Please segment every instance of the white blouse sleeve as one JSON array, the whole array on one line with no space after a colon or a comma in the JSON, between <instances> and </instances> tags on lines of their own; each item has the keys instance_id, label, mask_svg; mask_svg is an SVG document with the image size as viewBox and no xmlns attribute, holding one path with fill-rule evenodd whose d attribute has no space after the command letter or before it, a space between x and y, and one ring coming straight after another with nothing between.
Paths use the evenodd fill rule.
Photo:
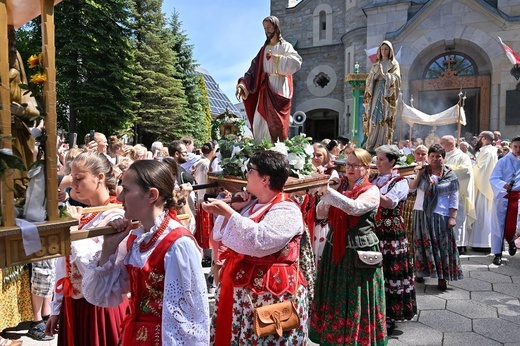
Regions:
<instances>
[{"instance_id":1,"label":"white blouse sleeve","mask_svg":"<svg viewBox=\"0 0 520 346\"><path fill-rule=\"evenodd\" d=\"M245 254L257 257L263 257L277 252L284 248L292 238L303 232L303 223L301 211L295 203L291 202L281 202L276 204L267 212L262 220L258 223L245 216L243 216L238 213L233 213L226 224L220 227L222 219L218 219L213 230L215 240L221 240L224 245L238 253Z\"/></svg>"},{"instance_id":2,"label":"white blouse sleeve","mask_svg":"<svg viewBox=\"0 0 520 346\"><path fill-rule=\"evenodd\" d=\"M409 191L409 187L407 182L404 178L395 184L390 191L386 191L386 193L381 192L381 194L386 196L387 197L392 200L392 206L388 209L393 209L397 206L400 201L407 199L407 198ZM391 185L392 183L388 184Z\"/></svg>"},{"instance_id":3,"label":"white blouse sleeve","mask_svg":"<svg viewBox=\"0 0 520 346\"><path fill-rule=\"evenodd\" d=\"M55 291L54 294L51 304L51 315L59 315L60 313L61 308L63 299L63 294ZM60 257L57 259L56 266L56 273L55 278L56 276L56 282L60 279L66 276L66 272L65 261L66 257ZM55 286L56 289L56 283L54 286Z\"/></svg>"},{"instance_id":4,"label":"white blouse sleeve","mask_svg":"<svg viewBox=\"0 0 520 346\"><path fill-rule=\"evenodd\" d=\"M124 264L124 258L127 253L126 247L128 238L125 238L120 244L116 254L111 255L108 261L101 267L97 266L101 252L100 250L89 264L85 268L83 276L82 287L83 294L86 300L92 304L97 306L108 307L114 307L118 305L123 301L130 289L130 278L127 270Z\"/></svg>"},{"instance_id":5,"label":"white blouse sleeve","mask_svg":"<svg viewBox=\"0 0 520 346\"><path fill-rule=\"evenodd\" d=\"M350 215L359 216L364 214L379 207L380 199L380 193L377 186L372 186L366 191L358 196L355 200L347 197L341 193L329 187L328 189L328 193L322 197L321 201L317 204L317 218L326 218L328 214L328 211L331 205L336 207Z\"/></svg>"},{"instance_id":6,"label":"white blouse sleeve","mask_svg":"<svg viewBox=\"0 0 520 346\"><path fill-rule=\"evenodd\" d=\"M185 237L181 237L169 248L164 258L165 274L162 321L162 339L164 345L209 345L209 311L206 284L201 264L202 256L192 239Z\"/></svg>"}]
</instances>

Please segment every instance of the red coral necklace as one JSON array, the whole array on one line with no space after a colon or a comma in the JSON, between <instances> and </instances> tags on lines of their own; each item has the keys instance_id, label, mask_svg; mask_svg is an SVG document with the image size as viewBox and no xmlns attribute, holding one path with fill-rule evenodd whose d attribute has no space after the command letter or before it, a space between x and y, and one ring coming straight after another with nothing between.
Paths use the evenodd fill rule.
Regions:
<instances>
[{"instance_id":1,"label":"red coral necklace","mask_svg":"<svg viewBox=\"0 0 520 346\"><path fill-rule=\"evenodd\" d=\"M91 213L87 216L85 216L85 215L81 217L78 228L79 229L81 230L84 226L94 219L99 213L100 212L94 212L92 213ZM101 204L101 206L105 206L109 204L110 200L110 198L105 201L105 202Z\"/></svg>"},{"instance_id":2,"label":"red coral necklace","mask_svg":"<svg viewBox=\"0 0 520 346\"><path fill-rule=\"evenodd\" d=\"M158 239L164 232L166 229L171 218L169 214L167 213L164 218L162 222L150 240L146 243L144 241L139 244L139 249L141 253L143 253L149 250L155 243Z\"/></svg>"}]
</instances>

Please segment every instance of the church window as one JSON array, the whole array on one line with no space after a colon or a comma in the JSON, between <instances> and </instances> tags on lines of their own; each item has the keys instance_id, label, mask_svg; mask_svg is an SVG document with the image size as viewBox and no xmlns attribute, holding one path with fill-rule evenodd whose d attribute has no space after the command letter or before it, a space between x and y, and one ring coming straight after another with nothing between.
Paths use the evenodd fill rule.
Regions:
<instances>
[{"instance_id":1,"label":"church window","mask_svg":"<svg viewBox=\"0 0 520 346\"><path fill-rule=\"evenodd\" d=\"M467 76L478 75L478 68L472 59L468 56L462 53L445 53L440 55L439 55L430 61L423 74L423 79L430 79L441 78L448 71L458 76Z\"/></svg>"},{"instance_id":2,"label":"church window","mask_svg":"<svg viewBox=\"0 0 520 346\"><path fill-rule=\"evenodd\" d=\"M322 72L318 73L320 74L317 74L313 81L315 86L318 86L322 88L322 89L326 87L329 83L330 81L330 77L326 74Z\"/></svg>"},{"instance_id":3,"label":"church window","mask_svg":"<svg viewBox=\"0 0 520 346\"><path fill-rule=\"evenodd\" d=\"M326 20L326 15L325 11L321 11L319 16L320 20L320 30L319 37L320 35L320 40L322 40L326 38L326 29L327 25Z\"/></svg>"},{"instance_id":4,"label":"church window","mask_svg":"<svg viewBox=\"0 0 520 346\"><path fill-rule=\"evenodd\" d=\"M320 4L314 9L313 14L313 44L317 45L332 44L332 18L333 20L332 11L332 7L327 4Z\"/></svg>"}]
</instances>

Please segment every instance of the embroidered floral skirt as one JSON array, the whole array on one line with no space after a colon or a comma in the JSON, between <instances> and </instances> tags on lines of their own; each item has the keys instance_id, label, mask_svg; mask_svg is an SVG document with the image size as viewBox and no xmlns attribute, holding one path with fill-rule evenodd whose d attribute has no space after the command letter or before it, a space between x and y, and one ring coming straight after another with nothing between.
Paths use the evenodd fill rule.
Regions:
<instances>
[{"instance_id":1,"label":"embroidered floral skirt","mask_svg":"<svg viewBox=\"0 0 520 346\"><path fill-rule=\"evenodd\" d=\"M387 345L387 339L385 313L385 304L384 281L382 268L372 269L366 269L354 268L353 264L356 253L354 249L347 248L344 255L339 264L331 263L332 245L327 241L318 272L314 301L311 308L309 337L312 341L321 345ZM380 251L377 245L370 249L374 251Z\"/></svg>"},{"instance_id":2,"label":"embroidered floral skirt","mask_svg":"<svg viewBox=\"0 0 520 346\"><path fill-rule=\"evenodd\" d=\"M396 320L410 320L417 314L416 294L413 276L413 268L410 254L408 250L409 246L402 218L394 216L390 216L377 221L376 234L380 241L380 248L383 255L383 267L385 283L386 305L386 317Z\"/></svg>"},{"instance_id":3,"label":"embroidered floral skirt","mask_svg":"<svg viewBox=\"0 0 520 346\"><path fill-rule=\"evenodd\" d=\"M463 274L458 250L453 229L447 229L447 221L448 217L435 213L431 216L427 216L423 211L414 210L414 236L415 258L414 268L417 277L429 277L443 279L450 281L455 281L463 278Z\"/></svg>"},{"instance_id":4,"label":"embroidered floral skirt","mask_svg":"<svg viewBox=\"0 0 520 346\"><path fill-rule=\"evenodd\" d=\"M253 345L267 345L271 346L280 345L305 345L308 337L308 322L307 289L301 285L297 292L296 304L295 305L300 318L300 327L292 330L283 332L282 336L275 335L271 335L259 338L254 332L253 327L253 322L254 308L279 302L294 299L290 293L280 297L276 297L269 292L264 293L260 295L253 293L247 288L234 288L232 324L232 330L230 346ZM216 317L218 314L218 304L220 293L220 285L215 296L216 299L215 308L212 320L210 342L211 346L215 343Z\"/></svg>"},{"instance_id":5,"label":"embroidered floral skirt","mask_svg":"<svg viewBox=\"0 0 520 346\"><path fill-rule=\"evenodd\" d=\"M13 279L8 282L4 282L4 277L10 271L0 269L0 332L6 328L11 327L15 327L21 322L32 320L32 311L30 290L29 267L26 267L17 274Z\"/></svg>"}]
</instances>

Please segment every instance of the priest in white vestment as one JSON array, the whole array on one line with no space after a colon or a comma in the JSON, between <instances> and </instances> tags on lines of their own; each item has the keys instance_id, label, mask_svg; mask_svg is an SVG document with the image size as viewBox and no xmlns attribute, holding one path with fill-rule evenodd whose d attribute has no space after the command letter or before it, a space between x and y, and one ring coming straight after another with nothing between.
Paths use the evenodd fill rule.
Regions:
<instances>
[{"instance_id":1,"label":"priest in white vestment","mask_svg":"<svg viewBox=\"0 0 520 346\"><path fill-rule=\"evenodd\" d=\"M455 147L455 137L448 135L441 138L440 143L446 152L445 163L456 175L459 182L459 192L460 194L458 211L456 221L457 223L454 231L457 247L464 248L468 246L468 230L475 221L475 185L472 164L470 157L459 149Z\"/></svg>"},{"instance_id":2,"label":"priest in white vestment","mask_svg":"<svg viewBox=\"0 0 520 346\"><path fill-rule=\"evenodd\" d=\"M492 215L492 204L494 196L491 186L490 181L491 174L498 160L497 149L492 143L494 137L492 131L482 131L478 137L478 141L475 147L476 151L476 161L473 167L475 182L475 189L476 193L475 200L475 208L476 220L470 233L469 246L479 248L491 248L491 236L492 224L491 219Z\"/></svg>"},{"instance_id":3,"label":"priest in white vestment","mask_svg":"<svg viewBox=\"0 0 520 346\"><path fill-rule=\"evenodd\" d=\"M516 247L514 243L515 234L518 230L518 202L520 195L520 136L512 139L511 144L511 151L505 156L499 160L495 167L490 178L490 182L495 196L493 207L493 216L492 220L493 224L491 243L491 253L496 255L493 264L500 265L504 239L508 244L509 255L513 256L516 252ZM511 218L508 228L509 232L504 232L506 227L507 219L510 212Z\"/></svg>"}]
</instances>

